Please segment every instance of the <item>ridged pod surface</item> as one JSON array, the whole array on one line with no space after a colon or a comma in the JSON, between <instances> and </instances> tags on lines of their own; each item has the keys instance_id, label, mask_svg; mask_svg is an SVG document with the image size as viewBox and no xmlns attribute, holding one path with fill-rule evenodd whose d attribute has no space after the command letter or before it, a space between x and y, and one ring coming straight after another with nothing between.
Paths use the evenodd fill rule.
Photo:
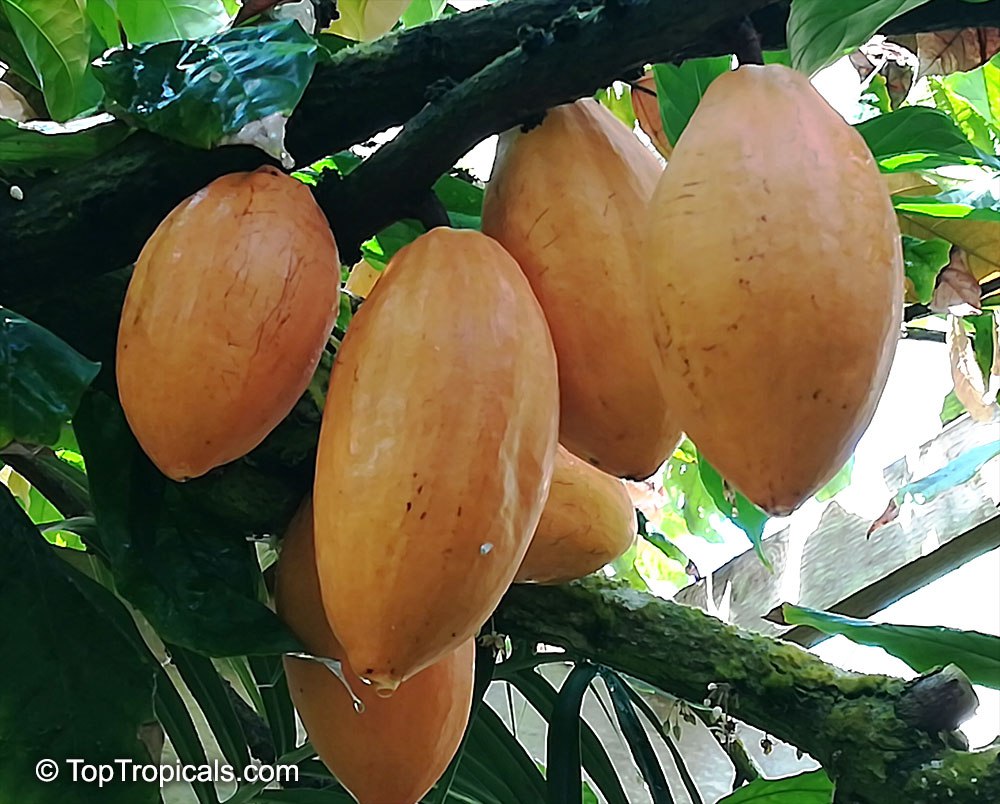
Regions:
<instances>
[{"instance_id":1,"label":"ridged pod surface","mask_svg":"<svg viewBox=\"0 0 1000 804\"><path fill-rule=\"evenodd\" d=\"M533 582L547 584L564 583L591 574L622 555L634 542L637 531L635 511L632 501L622 481L603 472L573 455L560 445L557 455L549 495L533 538L515 578L515 582Z\"/></svg>"},{"instance_id":2,"label":"ridged pod surface","mask_svg":"<svg viewBox=\"0 0 1000 804\"><path fill-rule=\"evenodd\" d=\"M248 453L290 412L310 381L335 320L339 290L339 260L336 244L327 222L307 186L267 166L254 172L224 175L181 203L164 219L142 249L128 288L118 334L116 370L119 393L128 422L144 450L163 473L177 481L195 477Z\"/></svg>"},{"instance_id":3,"label":"ridged pod surface","mask_svg":"<svg viewBox=\"0 0 1000 804\"><path fill-rule=\"evenodd\" d=\"M773 514L788 514L843 467L872 417L888 375L901 321L903 273L899 230L885 186L865 141L817 94L806 77L781 65L742 67L713 81L680 139L650 206L648 260L657 273L653 292L662 318L657 333L667 366L666 389L684 429L718 471L757 505Z\"/></svg>"},{"instance_id":4,"label":"ridged pod surface","mask_svg":"<svg viewBox=\"0 0 1000 804\"><path fill-rule=\"evenodd\" d=\"M483 232L496 238L518 261L545 312L558 355L561 404L560 440L568 450L612 475L641 479L655 472L677 444L680 431L659 386L660 358L651 331L647 297L648 269L640 247L646 208L661 173L659 161L609 111L590 98L549 110L542 124L526 133L513 130L502 135L494 168L484 199Z\"/></svg>"},{"instance_id":5,"label":"ridged pod surface","mask_svg":"<svg viewBox=\"0 0 1000 804\"><path fill-rule=\"evenodd\" d=\"M558 422L557 362L544 317L518 265L496 241L477 232L438 228L422 236L398 252L352 321L335 363L321 428L314 489L316 550L326 613L355 671L385 692L475 635L506 591L526 550L548 492L555 457Z\"/></svg>"},{"instance_id":6,"label":"ridged pod surface","mask_svg":"<svg viewBox=\"0 0 1000 804\"><path fill-rule=\"evenodd\" d=\"M473 685L474 641L470 638L457 649L404 683L389 700L378 696L373 689L358 682L351 685L364 706L364 712L355 711L353 701L344 686L325 666L307 659L285 657L284 665L291 696L312 744L327 767L361 804L414 804L439 780L458 748L469 717ZM306 504L294 518L285 537L277 566L276 605L278 613L312 655L342 660L344 654L325 618L315 560L311 506Z\"/></svg>"}]
</instances>

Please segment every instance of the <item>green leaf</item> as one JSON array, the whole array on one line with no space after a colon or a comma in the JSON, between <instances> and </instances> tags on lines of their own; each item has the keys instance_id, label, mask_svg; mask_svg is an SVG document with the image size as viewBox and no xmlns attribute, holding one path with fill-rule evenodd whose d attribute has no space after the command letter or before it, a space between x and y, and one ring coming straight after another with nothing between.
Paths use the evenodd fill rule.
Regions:
<instances>
[{"instance_id":1,"label":"green leaf","mask_svg":"<svg viewBox=\"0 0 1000 804\"><path fill-rule=\"evenodd\" d=\"M405 219L396 222L382 230L374 237L363 243L361 247L362 256L373 266L380 270L384 269L394 254L425 232L424 227L415 220Z\"/></svg>"},{"instance_id":2,"label":"green leaf","mask_svg":"<svg viewBox=\"0 0 1000 804\"><path fill-rule=\"evenodd\" d=\"M1000 123L1000 58L994 56L991 60L978 68L967 72L960 72L944 77L941 83L955 94L967 100L969 103L988 125L995 127Z\"/></svg>"},{"instance_id":3,"label":"green leaf","mask_svg":"<svg viewBox=\"0 0 1000 804\"><path fill-rule=\"evenodd\" d=\"M942 408L939 417L942 425L947 425L961 416L966 412L964 405L958 398L954 390L951 390L945 397L942 403Z\"/></svg>"},{"instance_id":4,"label":"green leaf","mask_svg":"<svg viewBox=\"0 0 1000 804\"><path fill-rule=\"evenodd\" d=\"M853 453L847 463L839 470L835 476L816 493L815 497L817 501L822 502L830 500L850 485L852 477L855 460Z\"/></svg>"},{"instance_id":5,"label":"green leaf","mask_svg":"<svg viewBox=\"0 0 1000 804\"><path fill-rule=\"evenodd\" d=\"M886 23L907 12L925 4L929 0L836 0L793 0L786 29L787 39L793 67L810 76L864 43Z\"/></svg>"},{"instance_id":6,"label":"green leaf","mask_svg":"<svg viewBox=\"0 0 1000 804\"><path fill-rule=\"evenodd\" d=\"M940 110L912 105L858 124L855 128L863 136L876 159L882 172L910 172L956 165L984 165L1000 169L1000 160L994 154L984 152L971 143L963 132L949 116Z\"/></svg>"},{"instance_id":7,"label":"green leaf","mask_svg":"<svg viewBox=\"0 0 1000 804\"><path fill-rule=\"evenodd\" d=\"M107 47L117 47L122 45L119 27L119 21L115 8L116 0L86 0L86 11L96 31Z\"/></svg>"},{"instance_id":8,"label":"green leaf","mask_svg":"<svg viewBox=\"0 0 1000 804\"><path fill-rule=\"evenodd\" d=\"M657 527L668 539L687 534L702 538L711 543L720 543L724 541L711 520L720 513L704 485L698 471L697 452L691 441L685 438L665 465L662 482L667 502L661 513L662 517Z\"/></svg>"},{"instance_id":9,"label":"green leaf","mask_svg":"<svg viewBox=\"0 0 1000 804\"><path fill-rule=\"evenodd\" d=\"M276 753L280 756L293 750L297 743L297 734L295 720L295 713L281 659L276 656L252 656L247 659L257 692L263 706L263 714L270 730Z\"/></svg>"},{"instance_id":10,"label":"green leaf","mask_svg":"<svg viewBox=\"0 0 1000 804\"><path fill-rule=\"evenodd\" d=\"M932 196L918 196L892 195L893 206L898 213L948 219L973 221L1000 222L1000 201L988 190L976 192L964 189L958 189Z\"/></svg>"},{"instance_id":11,"label":"green leaf","mask_svg":"<svg viewBox=\"0 0 1000 804\"><path fill-rule=\"evenodd\" d=\"M995 317L992 312L987 312L981 315L965 317L965 321L971 324L974 331L972 340L974 352L977 364L982 373L986 386L989 387L989 380L994 360L994 332L997 326Z\"/></svg>"},{"instance_id":12,"label":"green leaf","mask_svg":"<svg viewBox=\"0 0 1000 804\"><path fill-rule=\"evenodd\" d=\"M413 0L401 17L402 27L411 28L437 18L442 14L448 0Z\"/></svg>"},{"instance_id":13,"label":"green leaf","mask_svg":"<svg viewBox=\"0 0 1000 804\"><path fill-rule=\"evenodd\" d=\"M192 504L191 487L200 481L179 484L168 481L145 456L129 429L119 405L104 394L91 393L83 399L73 423L87 464L91 496L104 550L108 556L118 591L146 616L162 639L211 656L275 654L303 650L300 644L270 609L258 600L260 573L254 548L241 533L233 533L225 518L213 516Z\"/></svg>"},{"instance_id":14,"label":"green leaf","mask_svg":"<svg viewBox=\"0 0 1000 804\"><path fill-rule=\"evenodd\" d=\"M747 535L762 563L771 569L771 563L764 554L762 542L764 528L769 518L767 514L740 493L727 488L724 478L698 453L698 469L701 480L720 512Z\"/></svg>"},{"instance_id":15,"label":"green leaf","mask_svg":"<svg viewBox=\"0 0 1000 804\"><path fill-rule=\"evenodd\" d=\"M64 423L72 417L84 391L98 373L100 365L87 360L64 342L46 330L8 309L0 307L0 447L14 440L32 444L45 445L54 443L59 437Z\"/></svg>"},{"instance_id":16,"label":"green leaf","mask_svg":"<svg viewBox=\"0 0 1000 804\"><path fill-rule=\"evenodd\" d=\"M881 624L785 603L780 607L781 619L785 624L810 626L824 633L841 635L858 644L879 647L901 660L918 672L925 672L934 668L950 664L959 666L974 684L1000 689L1000 638L973 631L964 631L936 626L909 626Z\"/></svg>"},{"instance_id":17,"label":"green leaf","mask_svg":"<svg viewBox=\"0 0 1000 804\"><path fill-rule=\"evenodd\" d=\"M730 55L686 60L679 65L667 64L655 64L652 69L665 133L671 145L675 145L711 82L720 75L730 70L732 62Z\"/></svg>"},{"instance_id":18,"label":"green leaf","mask_svg":"<svg viewBox=\"0 0 1000 804\"><path fill-rule=\"evenodd\" d=\"M599 90L593 97L614 114L630 130L635 129L636 117L632 102L631 92L627 84L616 81L612 86Z\"/></svg>"},{"instance_id":19,"label":"green leaf","mask_svg":"<svg viewBox=\"0 0 1000 804\"><path fill-rule=\"evenodd\" d=\"M581 718L581 708L584 696L592 680L597 673L597 667L589 664L577 664L564 681L552 712L547 735L547 770L546 795L538 798L552 804L579 804L581 797L581 745L580 740Z\"/></svg>"},{"instance_id":20,"label":"green leaf","mask_svg":"<svg viewBox=\"0 0 1000 804\"><path fill-rule=\"evenodd\" d=\"M481 226L482 207L484 194L484 189L476 184L454 175L444 175L436 182L433 189L444 206L448 213L451 225L456 228L461 228L479 230Z\"/></svg>"},{"instance_id":21,"label":"green leaf","mask_svg":"<svg viewBox=\"0 0 1000 804\"><path fill-rule=\"evenodd\" d=\"M91 596L109 598L111 593L58 558L51 546L46 543L5 488L0 488L0 527L4 566L11 568L0 588L0 608L5 626L0 631L0 655L5 657L0 699L0 785L5 801L32 804L72 801L76 804L150 804L160 801L157 786L114 783L104 787L73 783L69 758L112 765L117 758L148 765L151 755L138 738L139 728L154 721L152 705L154 672L142 662L133 647L90 603ZM35 774L36 764L43 759L55 760L60 777L49 784L39 784ZM72 657L90 657L85 661L66 661Z\"/></svg>"},{"instance_id":22,"label":"green leaf","mask_svg":"<svg viewBox=\"0 0 1000 804\"><path fill-rule=\"evenodd\" d=\"M616 673L610 670L602 669L601 674L609 693L619 726L630 748L632 755L649 791L653 804L673 804L674 800L666 780L663 769L637 713L634 708L626 686Z\"/></svg>"},{"instance_id":23,"label":"green leaf","mask_svg":"<svg viewBox=\"0 0 1000 804\"><path fill-rule=\"evenodd\" d=\"M203 38L220 32L230 21L230 14L221 0L115 0L114 7L130 44L135 45L144 43Z\"/></svg>"},{"instance_id":24,"label":"green leaf","mask_svg":"<svg viewBox=\"0 0 1000 804\"><path fill-rule=\"evenodd\" d=\"M0 3L0 60L9 67L9 71L23 79L36 89L40 89L39 81L23 48L9 21L3 3Z\"/></svg>"},{"instance_id":25,"label":"green leaf","mask_svg":"<svg viewBox=\"0 0 1000 804\"><path fill-rule=\"evenodd\" d=\"M545 800L545 781L535 762L493 709L488 704L480 707L470 727L466 749L466 755L488 762L493 772L501 779L512 794L510 801L526 802L530 801L539 802Z\"/></svg>"},{"instance_id":26,"label":"green leaf","mask_svg":"<svg viewBox=\"0 0 1000 804\"><path fill-rule=\"evenodd\" d=\"M581 733L580 738L582 766L603 794L608 804L628 804L628 799L614 766L599 738L587 722L581 718L580 723ZM528 702L547 722L552 720L558 698L557 692L545 678L533 669L517 672L512 681ZM549 776L552 773L550 763Z\"/></svg>"},{"instance_id":27,"label":"green leaf","mask_svg":"<svg viewBox=\"0 0 1000 804\"><path fill-rule=\"evenodd\" d=\"M984 151L994 150L993 139L994 133L1000 133L995 124L992 124L980 114L972 103L957 92L945 77L932 76L927 79L934 105L950 117L964 134L975 146Z\"/></svg>"},{"instance_id":28,"label":"green leaf","mask_svg":"<svg viewBox=\"0 0 1000 804\"><path fill-rule=\"evenodd\" d=\"M281 23L233 28L199 43L181 41L147 45L111 53L95 64L97 77L105 86L107 108L132 125L199 148L211 148L246 125L274 114L291 115L311 77L317 58L317 44L295 21L291 20Z\"/></svg>"},{"instance_id":29,"label":"green leaf","mask_svg":"<svg viewBox=\"0 0 1000 804\"><path fill-rule=\"evenodd\" d=\"M13 120L0 118L0 175L13 176L33 173L40 170L58 170L75 165L100 155L121 143L129 134L128 127L105 116L104 121L84 128L73 126L64 128L50 123L18 123Z\"/></svg>"},{"instance_id":30,"label":"green leaf","mask_svg":"<svg viewBox=\"0 0 1000 804\"><path fill-rule=\"evenodd\" d=\"M835 788L833 783L822 768L790 777L779 779L758 779L742 787L720 800L717 804L805 804L832 804Z\"/></svg>"},{"instance_id":31,"label":"green leaf","mask_svg":"<svg viewBox=\"0 0 1000 804\"><path fill-rule=\"evenodd\" d=\"M234 767L245 767L251 763L245 734L236 713L226 685L216 670L211 660L175 645L166 644L166 649L173 664L178 670L183 681L197 702L227 762Z\"/></svg>"},{"instance_id":32,"label":"green leaf","mask_svg":"<svg viewBox=\"0 0 1000 804\"><path fill-rule=\"evenodd\" d=\"M904 234L902 239L905 275L913 284L915 296L920 303L927 304L932 299L939 273L950 262L951 242L938 238L924 240Z\"/></svg>"},{"instance_id":33,"label":"green leaf","mask_svg":"<svg viewBox=\"0 0 1000 804\"><path fill-rule=\"evenodd\" d=\"M12 30L20 43L43 93L50 116L56 121L64 121L97 106L101 97L101 88L90 71L91 25L83 0L0 0Z\"/></svg>"}]
</instances>

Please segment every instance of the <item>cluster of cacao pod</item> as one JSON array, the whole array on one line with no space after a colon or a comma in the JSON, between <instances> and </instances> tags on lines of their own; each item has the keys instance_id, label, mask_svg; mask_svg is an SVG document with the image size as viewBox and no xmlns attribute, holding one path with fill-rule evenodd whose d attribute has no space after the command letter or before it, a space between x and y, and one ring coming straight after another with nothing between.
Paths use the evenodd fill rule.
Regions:
<instances>
[{"instance_id":1,"label":"cluster of cacao pod","mask_svg":"<svg viewBox=\"0 0 1000 804\"><path fill-rule=\"evenodd\" d=\"M888 197L865 142L816 94L806 78L783 67L743 67L714 81L670 156L668 169L608 111L589 98L551 110L537 128L504 133L484 202L482 232L433 229L396 253L354 318L336 357L324 410L312 493L286 534L276 589L277 610L311 653L343 662L358 678L366 713L355 717L351 697L326 667L303 658L285 659L292 695L318 754L362 804L413 804L434 784L456 751L469 714L474 640L512 581L561 582L593 572L628 549L635 535L634 510L620 478L647 478L670 456L684 429L731 484L771 513L791 512L840 468L869 422L886 379L900 318L902 271L899 234ZM144 247L129 288L119 335L117 373L122 405L141 446L166 475L182 481L246 454L288 413L308 384L330 334L339 295L339 260L333 236L307 188L272 168L220 178L171 212Z\"/></svg>"}]
</instances>

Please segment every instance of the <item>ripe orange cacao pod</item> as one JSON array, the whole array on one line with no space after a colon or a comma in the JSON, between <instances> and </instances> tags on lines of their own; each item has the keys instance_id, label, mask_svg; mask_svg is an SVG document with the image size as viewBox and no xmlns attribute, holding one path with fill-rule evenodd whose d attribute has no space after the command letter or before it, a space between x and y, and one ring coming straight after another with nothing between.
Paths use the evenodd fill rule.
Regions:
<instances>
[{"instance_id":1,"label":"ripe orange cacao pod","mask_svg":"<svg viewBox=\"0 0 1000 804\"><path fill-rule=\"evenodd\" d=\"M510 584L528 546L548 492L555 455L558 424L557 362L543 314L517 264L496 241L478 232L438 228L399 250L351 323L334 365L320 433L314 491L316 550L325 610L355 672L386 692L476 634Z\"/></svg>"},{"instance_id":2,"label":"ripe orange cacao pod","mask_svg":"<svg viewBox=\"0 0 1000 804\"><path fill-rule=\"evenodd\" d=\"M637 531L635 509L623 483L573 455L560 445L558 450L549 494L538 526L515 578L515 582L562 583L586 576L622 555L634 542Z\"/></svg>"},{"instance_id":3,"label":"ripe orange cacao pod","mask_svg":"<svg viewBox=\"0 0 1000 804\"><path fill-rule=\"evenodd\" d=\"M612 113L590 98L549 110L542 124L526 133L514 129L501 137L494 170L484 198L483 231L498 240L520 264L545 312L559 360L560 402L560 441L567 449L606 472L622 477L645 478L654 472L669 455L681 435L657 381L662 362L652 335L647 306L648 267L642 256L641 237L646 208L662 169L658 161Z\"/></svg>"},{"instance_id":4,"label":"ripe orange cacao pod","mask_svg":"<svg viewBox=\"0 0 1000 804\"><path fill-rule=\"evenodd\" d=\"M648 262L656 271L655 299L662 319L657 331L667 368L665 386L683 427L711 464L750 500L772 514L788 514L824 484L844 465L871 419L887 378L901 322L903 274L899 229L885 185L865 141L817 94L806 77L781 65L745 66L714 80L679 140L650 206Z\"/></svg>"},{"instance_id":5,"label":"ripe orange cacao pod","mask_svg":"<svg viewBox=\"0 0 1000 804\"><path fill-rule=\"evenodd\" d=\"M636 119L640 127L660 153L668 160L673 150L664 128L659 105L655 79L651 71L647 71L635 84L631 92L632 104Z\"/></svg>"},{"instance_id":6,"label":"ripe orange cacao pod","mask_svg":"<svg viewBox=\"0 0 1000 804\"><path fill-rule=\"evenodd\" d=\"M314 748L328 768L361 804L416 804L441 776L459 747L470 713L473 683L474 639L468 639L455 650L402 684L391 698L383 698L359 681L351 686L365 708L359 713L343 684L324 665L308 659L287 657L283 660L291 696ZM277 569L275 596L278 613L312 655L343 661L344 654L325 618L315 560L311 505L305 504L293 520L284 539Z\"/></svg>"},{"instance_id":7,"label":"ripe orange cacao pod","mask_svg":"<svg viewBox=\"0 0 1000 804\"><path fill-rule=\"evenodd\" d=\"M248 453L290 412L310 381L335 319L339 289L339 260L336 244L325 218L305 185L267 166L254 172L224 175L181 203L164 219L142 249L128 288L118 334L116 371L120 397L128 422L144 450L163 473L177 481L195 477Z\"/></svg>"}]
</instances>

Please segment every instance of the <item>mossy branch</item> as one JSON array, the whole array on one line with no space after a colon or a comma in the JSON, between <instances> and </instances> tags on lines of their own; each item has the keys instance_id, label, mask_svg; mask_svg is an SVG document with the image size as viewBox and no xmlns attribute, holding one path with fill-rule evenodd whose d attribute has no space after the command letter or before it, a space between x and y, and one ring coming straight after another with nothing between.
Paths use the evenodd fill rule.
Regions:
<instances>
[{"instance_id":1,"label":"mossy branch","mask_svg":"<svg viewBox=\"0 0 1000 804\"><path fill-rule=\"evenodd\" d=\"M288 128L287 144L302 165L417 116L428 102L428 87L461 83L520 46L525 29L535 29L555 35L554 24L571 11L600 10L600 21L575 42L550 49L540 58L515 59L509 67L475 78L464 92L474 103L458 118L455 137L438 130L434 164L451 165L468 146L520 119L593 91L645 62L730 52L727 25L750 15L766 49L783 46L788 3L758 0L507 0L342 51L318 69ZM23 201L0 193L0 301L13 308L47 296L60 284L89 278L129 265L158 222L181 200L223 173L252 169L268 160L263 153L249 147L225 147L206 153L141 132L99 159L70 170L21 182ZM938 0L895 21L889 27L897 33L960 25L986 24L995 14L995 2L974 4L952 0ZM421 170L421 188L410 174L376 170L383 183L364 188L366 200L417 196L427 185ZM343 222L341 197L332 192L331 220L346 246L378 227L354 214ZM411 140L417 150L426 146L424 138L415 135ZM419 161L415 158L395 157L410 167ZM453 110L436 118L453 117Z\"/></svg>"},{"instance_id":2,"label":"mossy branch","mask_svg":"<svg viewBox=\"0 0 1000 804\"><path fill-rule=\"evenodd\" d=\"M916 725L924 684L884 676L855 674L830 666L796 645L741 631L700 611L593 577L561 587L513 586L494 618L498 630L523 638L558 646L640 679L681 698L700 703L712 683L729 685L729 713L805 751L821 762L838 784L838 801L860 804L895 802L994 802L1000 800L1000 767L996 749L973 753L950 748L945 735L925 731ZM941 770L944 766L961 772L956 776Z\"/></svg>"}]
</instances>

